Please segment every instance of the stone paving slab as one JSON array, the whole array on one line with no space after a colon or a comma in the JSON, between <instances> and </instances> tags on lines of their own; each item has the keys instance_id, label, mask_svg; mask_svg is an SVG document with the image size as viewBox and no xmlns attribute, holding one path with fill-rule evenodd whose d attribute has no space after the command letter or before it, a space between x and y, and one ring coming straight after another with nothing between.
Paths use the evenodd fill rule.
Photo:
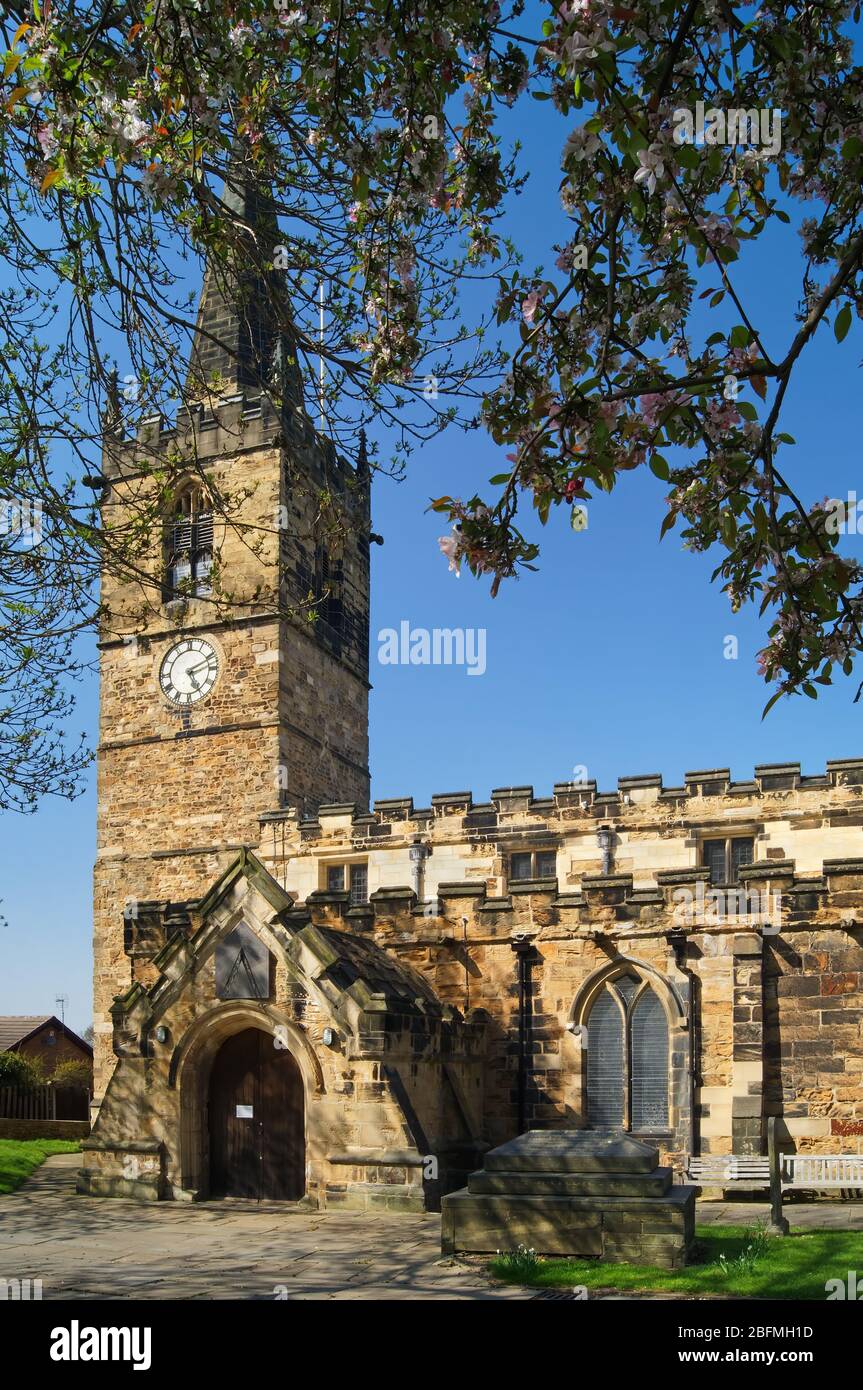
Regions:
<instances>
[{"instance_id":1,"label":"stone paving slab","mask_svg":"<svg viewBox=\"0 0 863 1390\"><path fill-rule=\"evenodd\" d=\"M440 1258L440 1217L434 1214L311 1212L276 1205L235 1202L141 1204L120 1199L97 1200L74 1193L79 1154L52 1156L18 1192L0 1198L0 1278L41 1278L44 1299L274 1299L277 1286L284 1285L291 1300L438 1300L528 1299L526 1291L496 1284L479 1268Z\"/></svg>"},{"instance_id":2,"label":"stone paving slab","mask_svg":"<svg viewBox=\"0 0 863 1390\"><path fill-rule=\"evenodd\" d=\"M783 1212L792 1229L818 1229L863 1230L863 1202L828 1199L810 1202L787 1202L783 1204ZM770 1204L761 1202L708 1202L696 1204L696 1225L755 1225L760 1222L770 1223Z\"/></svg>"},{"instance_id":3,"label":"stone paving slab","mask_svg":"<svg viewBox=\"0 0 863 1390\"><path fill-rule=\"evenodd\" d=\"M478 1262L440 1258L440 1217L435 1214L308 1212L289 1207L237 1202L140 1204L120 1199L96 1199L76 1195L74 1188L80 1155L53 1155L16 1193L0 1198L0 1278L42 1278L44 1299L230 1299L273 1300L277 1285L285 1285L290 1300L525 1300L533 1293L493 1282ZM863 1229L863 1202L788 1203L785 1211L793 1228ZM696 1219L701 1224L752 1224L770 1217L767 1203L699 1202Z\"/></svg>"}]
</instances>

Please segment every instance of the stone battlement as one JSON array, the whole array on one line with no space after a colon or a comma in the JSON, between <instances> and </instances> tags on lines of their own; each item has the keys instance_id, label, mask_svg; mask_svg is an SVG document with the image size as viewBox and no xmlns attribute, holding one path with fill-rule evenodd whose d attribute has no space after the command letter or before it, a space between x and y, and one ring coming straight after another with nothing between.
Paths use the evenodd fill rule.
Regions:
<instances>
[{"instance_id":1,"label":"stone battlement","mask_svg":"<svg viewBox=\"0 0 863 1390\"><path fill-rule=\"evenodd\" d=\"M170 449L189 450L197 460L221 458L226 452L261 449L278 442L303 452L305 462L317 460L322 476L325 469L329 483L337 487L357 478L361 471L337 451L332 441L318 432L302 405L286 402L281 412L264 392L239 390L210 404L202 403L181 407L174 422L159 414L142 417L134 433L115 428L106 432L102 471L106 479L130 478L151 468L153 458Z\"/></svg>"},{"instance_id":2,"label":"stone battlement","mask_svg":"<svg viewBox=\"0 0 863 1390\"><path fill-rule=\"evenodd\" d=\"M580 812L604 820L647 807L677 810L694 801L726 800L730 807L776 794L817 793L817 803L832 805L835 800L847 800L847 796L832 797L833 792L863 795L863 758L828 760L824 773L802 775L800 763L763 764L755 766L753 779L734 781L728 768L688 771L682 786L664 787L661 774L619 777L617 791L600 791L595 780L555 783L551 797L536 797L532 785L494 788L488 801L476 803L470 790L433 794L430 807L415 808L412 797L390 798L374 801L371 813L348 802L320 805L316 816L299 818L299 828L306 839L326 835L347 827L371 837L388 832L381 829L411 822L419 829L421 824L462 816L464 830L486 831L505 821L524 816L546 819L572 819ZM267 812L261 819L262 824L298 819L296 807Z\"/></svg>"},{"instance_id":3,"label":"stone battlement","mask_svg":"<svg viewBox=\"0 0 863 1390\"><path fill-rule=\"evenodd\" d=\"M410 798L376 801L371 813L350 802L323 804L313 819L292 808L265 812L260 818L259 854L298 903L330 908L354 927L394 911L427 915L435 903L446 917L449 900L472 898L469 915L519 911L519 903L543 899L542 907L589 923L596 908L613 908L623 919L649 926L673 914L681 889L699 895L713 886L709 855L728 855L730 880L757 894L781 895L789 912L834 904L863 887L863 759L829 761L825 775L802 776L798 764L759 765L754 780L733 783L726 768L688 774L684 787L663 789L660 776L620 778L618 793L599 793L593 784L557 784L551 798L536 798L530 786L495 789L489 802L475 803L469 790L435 795L429 808L415 808ZM365 904L349 904L348 876L357 864L366 890ZM731 846L745 855L730 869Z\"/></svg>"}]
</instances>

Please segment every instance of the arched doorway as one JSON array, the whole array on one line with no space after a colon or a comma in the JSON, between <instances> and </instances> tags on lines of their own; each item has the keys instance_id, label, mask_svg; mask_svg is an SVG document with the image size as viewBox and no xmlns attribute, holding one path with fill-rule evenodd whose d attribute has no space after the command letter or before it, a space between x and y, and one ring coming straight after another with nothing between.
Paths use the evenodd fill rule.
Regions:
<instances>
[{"instance_id":1,"label":"arched doorway","mask_svg":"<svg viewBox=\"0 0 863 1390\"><path fill-rule=\"evenodd\" d=\"M305 1194L304 1092L301 1071L291 1052L274 1044L274 1036L252 1026L227 1038L215 1056L210 1074L208 1120L210 1151L210 1195L264 1199L297 1200Z\"/></svg>"}]
</instances>

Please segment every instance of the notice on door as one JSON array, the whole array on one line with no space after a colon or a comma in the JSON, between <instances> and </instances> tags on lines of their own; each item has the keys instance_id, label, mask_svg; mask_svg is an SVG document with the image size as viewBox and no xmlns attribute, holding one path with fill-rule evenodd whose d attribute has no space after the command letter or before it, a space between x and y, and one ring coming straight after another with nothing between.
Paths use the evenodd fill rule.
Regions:
<instances>
[{"instance_id":1,"label":"notice on door","mask_svg":"<svg viewBox=\"0 0 863 1390\"><path fill-rule=\"evenodd\" d=\"M236 1107L236 1118L245 1119L253 1119L254 1109L252 1105L237 1104Z\"/></svg>"}]
</instances>

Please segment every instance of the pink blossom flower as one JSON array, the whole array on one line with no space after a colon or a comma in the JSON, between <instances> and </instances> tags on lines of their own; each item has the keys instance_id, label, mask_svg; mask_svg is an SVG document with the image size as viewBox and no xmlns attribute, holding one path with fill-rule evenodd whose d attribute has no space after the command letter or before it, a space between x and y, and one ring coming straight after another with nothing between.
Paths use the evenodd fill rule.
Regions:
<instances>
[{"instance_id":1,"label":"pink blossom flower","mask_svg":"<svg viewBox=\"0 0 863 1390\"><path fill-rule=\"evenodd\" d=\"M531 291L525 298L522 303L522 313L524 320L528 325L532 324L538 307L540 302L540 294L536 291Z\"/></svg>"},{"instance_id":2,"label":"pink blossom flower","mask_svg":"<svg viewBox=\"0 0 863 1390\"><path fill-rule=\"evenodd\" d=\"M661 393L648 393L640 397L640 404L643 421L651 428L656 425L663 408L666 404L666 397Z\"/></svg>"},{"instance_id":3,"label":"pink blossom flower","mask_svg":"<svg viewBox=\"0 0 863 1390\"><path fill-rule=\"evenodd\" d=\"M460 577L460 563L462 538L454 531L451 535L438 538L438 544L441 551L449 560L449 570L455 572L456 577Z\"/></svg>"},{"instance_id":4,"label":"pink blossom flower","mask_svg":"<svg viewBox=\"0 0 863 1390\"><path fill-rule=\"evenodd\" d=\"M565 167L569 159L574 159L577 163L589 158L601 148L601 143L596 134L587 130L587 127L575 127L568 137L563 148L562 163Z\"/></svg>"},{"instance_id":5,"label":"pink blossom flower","mask_svg":"<svg viewBox=\"0 0 863 1390\"><path fill-rule=\"evenodd\" d=\"M651 147L647 150L639 151L638 155L640 166L635 175L634 180L636 184L645 183L649 194L653 194L656 188L657 178L661 178L664 173L664 165L662 156Z\"/></svg>"},{"instance_id":6,"label":"pink blossom flower","mask_svg":"<svg viewBox=\"0 0 863 1390\"><path fill-rule=\"evenodd\" d=\"M598 410L600 417L607 426L611 426L615 420L622 412L623 406L622 401L605 401L600 403Z\"/></svg>"},{"instance_id":7,"label":"pink blossom flower","mask_svg":"<svg viewBox=\"0 0 863 1390\"><path fill-rule=\"evenodd\" d=\"M37 133L37 139L40 146L45 157L49 158L55 154L58 148L58 142L50 126L41 126Z\"/></svg>"}]
</instances>

